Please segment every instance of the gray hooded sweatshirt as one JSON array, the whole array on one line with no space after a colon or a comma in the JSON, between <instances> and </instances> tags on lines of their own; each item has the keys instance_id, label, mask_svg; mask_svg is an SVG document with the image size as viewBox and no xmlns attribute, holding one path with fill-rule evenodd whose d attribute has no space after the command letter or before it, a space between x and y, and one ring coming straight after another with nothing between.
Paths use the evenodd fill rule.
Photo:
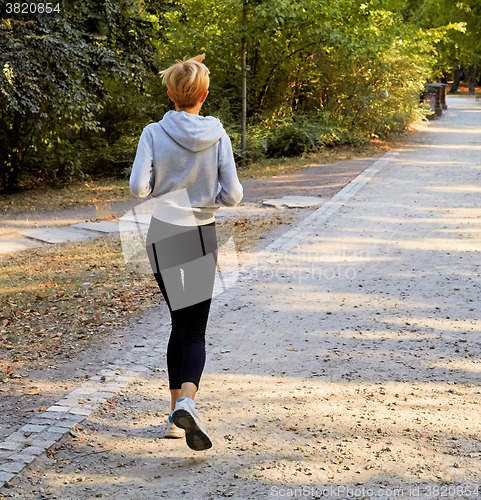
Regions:
<instances>
[{"instance_id":1,"label":"gray hooded sweatshirt","mask_svg":"<svg viewBox=\"0 0 481 500\"><path fill-rule=\"evenodd\" d=\"M143 198L151 195L159 201L153 215L158 219L185 225L190 225L186 220L194 221L198 225L206 224L214 221L214 212L221 206L236 206L243 198L243 189L238 179L230 140L219 120L211 116L204 117L182 111L178 112L171 110L165 114L161 121L147 125L141 135L129 182L132 195ZM190 212L190 217L172 216L172 208L179 213Z\"/></svg>"}]
</instances>

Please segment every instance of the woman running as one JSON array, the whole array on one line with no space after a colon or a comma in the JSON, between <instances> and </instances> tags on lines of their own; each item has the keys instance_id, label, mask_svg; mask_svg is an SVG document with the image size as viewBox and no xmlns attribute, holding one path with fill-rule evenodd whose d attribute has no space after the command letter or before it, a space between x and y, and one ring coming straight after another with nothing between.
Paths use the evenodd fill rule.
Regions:
<instances>
[{"instance_id":1,"label":"woman running","mask_svg":"<svg viewBox=\"0 0 481 500\"><path fill-rule=\"evenodd\" d=\"M199 112L208 94L209 70L203 63L205 54L178 62L161 73L169 98L175 103L175 110L168 111L160 121L146 126L141 135L129 182L131 193L142 198L151 195L155 202L146 242L148 256L156 280L169 309L172 325L167 350L167 363L171 401L171 409L167 424L166 437L185 437L189 447L194 450L204 450L210 448L212 444L195 408L194 400L205 364L205 333L213 291L217 258L217 244L214 213L220 206L235 206L242 200L243 190L238 179L230 140L219 120L211 116L199 117Z\"/></svg>"}]
</instances>

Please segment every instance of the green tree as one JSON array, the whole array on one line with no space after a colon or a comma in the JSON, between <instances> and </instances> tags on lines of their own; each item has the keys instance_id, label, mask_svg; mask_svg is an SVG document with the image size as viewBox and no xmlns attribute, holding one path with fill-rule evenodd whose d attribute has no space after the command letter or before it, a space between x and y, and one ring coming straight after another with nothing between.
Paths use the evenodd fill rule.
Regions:
<instances>
[{"instance_id":1,"label":"green tree","mask_svg":"<svg viewBox=\"0 0 481 500\"><path fill-rule=\"evenodd\" d=\"M354 140L371 135L383 135L394 129L404 127L419 107L419 93L425 80L431 73L433 46L430 33L405 20L402 14L403 3L399 1L383 2L377 1L340 0L328 2L310 0L246 1L180 0L169 14L170 29L161 50L164 59L205 51L212 74L213 87L204 111L215 113L232 125L231 129L235 136L240 118L241 52L243 36L247 41L248 92L247 98L250 135L257 133L264 137L264 147L268 149L269 135L284 142L294 129L299 129L299 139L311 148L324 144ZM247 23L242 24L242 7L247 5ZM287 133L278 130L287 126ZM275 150L288 151L283 146ZM300 149L292 147L293 154ZM300 118L309 115L309 120Z\"/></svg>"},{"instance_id":2,"label":"green tree","mask_svg":"<svg viewBox=\"0 0 481 500\"><path fill-rule=\"evenodd\" d=\"M82 143L88 135L102 132L102 125L99 119L101 109L112 98L112 88L128 87L139 90L146 74L155 70L155 48L152 42L159 32L159 18L153 15L137 1L123 0L119 2L108 0L77 2L65 0L61 5L61 14L6 14L4 9L0 23L0 125L2 145L0 152L0 184L6 192L18 188L20 180L53 179L71 176L81 171Z\"/></svg>"},{"instance_id":3,"label":"green tree","mask_svg":"<svg viewBox=\"0 0 481 500\"><path fill-rule=\"evenodd\" d=\"M151 121L159 119L171 106L157 72L181 58L205 52L211 73L211 89L202 112L218 116L227 128L237 153L241 153L241 121L243 106L243 53L245 57L248 156L283 155L312 151L327 145L364 141L402 128L420 113L419 94L426 79L438 77L457 64L469 69L479 65L480 41L480 8L476 0L451 1L440 0L263 0L63 0L60 15L7 15L3 9L0 26L0 185L8 190L31 181L56 181L91 173L118 173L130 165L141 128Z\"/></svg>"},{"instance_id":4,"label":"green tree","mask_svg":"<svg viewBox=\"0 0 481 500\"><path fill-rule=\"evenodd\" d=\"M441 35L435 40L436 56L436 62L432 77L437 78L451 76L458 80L452 90L456 91L461 76L465 73L472 86L471 90L474 92L474 86L476 75L481 68L481 5L478 0L464 0L460 2L453 2L449 0L425 0L419 5L411 7L409 17L421 27L429 31L440 27L451 28L441 30Z\"/></svg>"}]
</instances>

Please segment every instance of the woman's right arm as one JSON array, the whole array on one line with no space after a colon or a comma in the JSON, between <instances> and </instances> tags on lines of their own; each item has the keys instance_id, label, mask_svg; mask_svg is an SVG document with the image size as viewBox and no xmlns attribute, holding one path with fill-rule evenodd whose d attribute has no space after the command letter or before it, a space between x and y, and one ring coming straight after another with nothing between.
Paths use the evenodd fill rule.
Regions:
<instances>
[{"instance_id":1,"label":"woman's right arm","mask_svg":"<svg viewBox=\"0 0 481 500\"><path fill-rule=\"evenodd\" d=\"M139 140L138 146L129 181L129 187L132 194L137 197L144 198L148 196L152 192L153 186L153 151L152 136L147 125L144 129Z\"/></svg>"},{"instance_id":2,"label":"woman's right arm","mask_svg":"<svg viewBox=\"0 0 481 500\"><path fill-rule=\"evenodd\" d=\"M243 188L238 179L237 172L230 139L227 134L224 134L219 141L218 172L218 177L221 188L216 197L216 204L227 206L235 206L242 200L243 194Z\"/></svg>"}]
</instances>

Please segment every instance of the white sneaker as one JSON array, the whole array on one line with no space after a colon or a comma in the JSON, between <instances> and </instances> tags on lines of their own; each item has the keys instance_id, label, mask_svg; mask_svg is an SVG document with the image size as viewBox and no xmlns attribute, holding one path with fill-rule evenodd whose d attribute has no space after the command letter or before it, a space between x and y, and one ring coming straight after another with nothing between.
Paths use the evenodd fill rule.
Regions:
<instances>
[{"instance_id":1,"label":"white sneaker","mask_svg":"<svg viewBox=\"0 0 481 500\"><path fill-rule=\"evenodd\" d=\"M183 438L185 435L185 431L182 429L176 426L173 421L171 415L169 415L167 422L166 431L164 437L167 438Z\"/></svg>"},{"instance_id":2,"label":"white sneaker","mask_svg":"<svg viewBox=\"0 0 481 500\"><path fill-rule=\"evenodd\" d=\"M187 398L180 398L176 403L172 418L175 425L180 428L185 430L186 441L188 446L195 451L199 451L208 449L212 447L212 443L205 430L201 422L197 411L194 406L193 401Z\"/></svg>"}]
</instances>

